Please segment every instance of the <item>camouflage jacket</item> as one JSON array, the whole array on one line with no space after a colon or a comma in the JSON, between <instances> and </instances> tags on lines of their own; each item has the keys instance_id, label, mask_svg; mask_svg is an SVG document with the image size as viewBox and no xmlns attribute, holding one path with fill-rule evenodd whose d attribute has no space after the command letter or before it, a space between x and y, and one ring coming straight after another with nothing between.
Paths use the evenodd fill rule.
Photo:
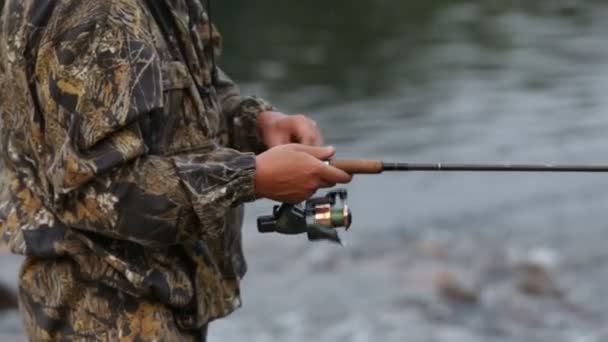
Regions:
<instances>
[{"instance_id":1,"label":"camouflage jacket","mask_svg":"<svg viewBox=\"0 0 608 342\"><path fill-rule=\"evenodd\" d=\"M216 318L225 316L240 306L239 282L246 269L241 247L240 228L242 203L254 200L255 153L263 148L256 131L256 114L272 108L260 98L241 96L235 84L219 69L216 82L212 82L211 54L218 57L221 43L219 34L208 25L208 17L199 0L6 0L0 32L0 103L3 186L0 207L0 232L12 252L32 257L48 258L69 257L77 262L83 276L135 296L152 297L177 310L179 325L186 329L195 329ZM154 3L164 6L153 10Z\"/></svg>"}]
</instances>

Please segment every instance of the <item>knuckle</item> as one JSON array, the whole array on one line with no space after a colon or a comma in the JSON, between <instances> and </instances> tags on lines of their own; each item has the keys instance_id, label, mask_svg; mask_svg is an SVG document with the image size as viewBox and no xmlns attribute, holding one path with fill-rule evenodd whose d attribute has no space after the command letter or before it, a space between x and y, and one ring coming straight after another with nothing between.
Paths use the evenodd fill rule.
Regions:
<instances>
[{"instance_id":1,"label":"knuckle","mask_svg":"<svg viewBox=\"0 0 608 342\"><path fill-rule=\"evenodd\" d=\"M302 140L304 141L302 142L309 144L315 141L316 139L314 135L308 134L304 136Z\"/></svg>"},{"instance_id":2,"label":"knuckle","mask_svg":"<svg viewBox=\"0 0 608 342\"><path fill-rule=\"evenodd\" d=\"M302 114L298 114L294 115L294 120L301 124L308 123L310 120L306 115Z\"/></svg>"}]
</instances>

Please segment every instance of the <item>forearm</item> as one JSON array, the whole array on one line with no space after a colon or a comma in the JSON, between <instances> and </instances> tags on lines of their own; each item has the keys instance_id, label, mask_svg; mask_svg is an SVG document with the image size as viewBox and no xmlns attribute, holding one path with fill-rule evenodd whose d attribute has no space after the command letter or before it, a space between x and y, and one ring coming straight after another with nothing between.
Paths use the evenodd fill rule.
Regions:
<instances>
[{"instance_id":1,"label":"forearm","mask_svg":"<svg viewBox=\"0 0 608 342\"><path fill-rule=\"evenodd\" d=\"M254 187L255 157L250 154L243 154L227 149L219 149L210 153L180 155L167 158L156 156L143 156L108 173L97 177L66 195L54 211L58 218L69 227L93 232L113 238L133 241L151 247L173 245L201 239L208 229L216 229L223 226L221 222L230 207L254 199Z\"/></svg>"}]
</instances>

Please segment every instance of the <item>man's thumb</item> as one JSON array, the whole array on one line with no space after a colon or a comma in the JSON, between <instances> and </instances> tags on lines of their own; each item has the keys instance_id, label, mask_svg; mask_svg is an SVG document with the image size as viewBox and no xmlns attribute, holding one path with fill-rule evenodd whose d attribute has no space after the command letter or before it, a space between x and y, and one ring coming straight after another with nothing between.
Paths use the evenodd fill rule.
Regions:
<instances>
[{"instance_id":1,"label":"man's thumb","mask_svg":"<svg viewBox=\"0 0 608 342\"><path fill-rule=\"evenodd\" d=\"M314 157L321 160L329 160L336 152L334 147L330 146L324 147L320 147L304 145L294 145L295 150L301 152L309 154Z\"/></svg>"}]
</instances>

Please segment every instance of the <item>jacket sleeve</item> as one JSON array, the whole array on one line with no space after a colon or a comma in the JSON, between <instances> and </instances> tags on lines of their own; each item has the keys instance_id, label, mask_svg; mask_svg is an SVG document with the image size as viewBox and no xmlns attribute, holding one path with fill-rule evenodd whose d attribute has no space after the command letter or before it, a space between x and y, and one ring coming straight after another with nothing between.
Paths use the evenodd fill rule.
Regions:
<instances>
[{"instance_id":1,"label":"jacket sleeve","mask_svg":"<svg viewBox=\"0 0 608 342\"><path fill-rule=\"evenodd\" d=\"M259 153L263 152L266 148L257 131L257 117L260 112L274 110L274 107L263 99L256 96L244 96L240 94L239 87L220 69L218 69L218 79L216 84L216 88L227 124L230 146L238 150Z\"/></svg>"},{"instance_id":2,"label":"jacket sleeve","mask_svg":"<svg viewBox=\"0 0 608 342\"><path fill-rule=\"evenodd\" d=\"M255 155L228 149L220 149L198 154L188 154L165 157L150 155L138 124L153 110L163 108L163 89L160 62L149 33L137 25L117 24L111 18L101 25L77 25L58 34L40 47L35 70L37 97L45 124L45 137L48 153L45 171L50 184L48 197L52 199L51 209L61 222L72 228L95 232L113 238L133 241L150 247L177 244L201 238L206 234L220 234L224 215L230 207L254 199Z\"/></svg>"}]
</instances>

